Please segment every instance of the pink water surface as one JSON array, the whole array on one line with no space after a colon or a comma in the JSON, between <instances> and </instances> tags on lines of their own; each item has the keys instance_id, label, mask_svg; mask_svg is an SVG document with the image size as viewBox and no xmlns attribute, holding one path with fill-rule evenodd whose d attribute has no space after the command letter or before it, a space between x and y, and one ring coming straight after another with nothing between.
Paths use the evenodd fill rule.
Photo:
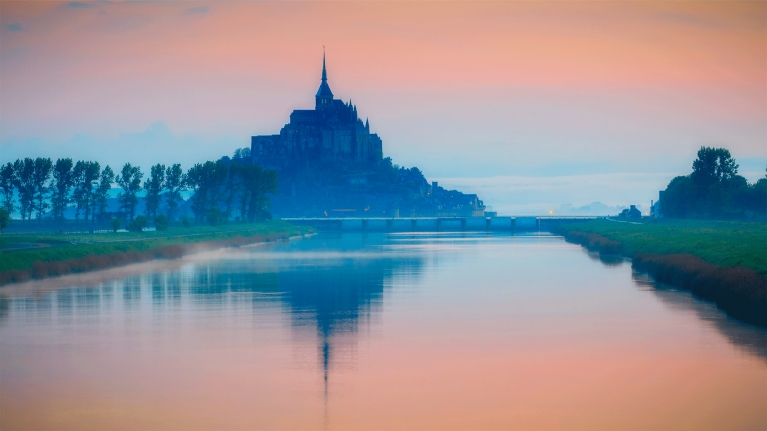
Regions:
<instances>
[{"instance_id":1,"label":"pink water surface","mask_svg":"<svg viewBox=\"0 0 767 431\"><path fill-rule=\"evenodd\" d=\"M265 247L243 248L171 262L158 262L9 289L0 301L0 429L58 430L153 429L389 429L662 430L667 429L726 430L767 428L767 331L728 318L711 304L655 284L643 274L632 273L630 262L604 262L550 234L513 236L456 233L416 235L326 235Z\"/></svg>"}]
</instances>

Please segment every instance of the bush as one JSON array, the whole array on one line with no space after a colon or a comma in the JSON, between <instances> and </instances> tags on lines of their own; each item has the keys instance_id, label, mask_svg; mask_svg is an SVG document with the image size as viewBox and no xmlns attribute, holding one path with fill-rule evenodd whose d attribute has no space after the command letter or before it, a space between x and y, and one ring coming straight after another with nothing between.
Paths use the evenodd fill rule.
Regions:
<instances>
[{"instance_id":1,"label":"bush","mask_svg":"<svg viewBox=\"0 0 767 431\"><path fill-rule=\"evenodd\" d=\"M122 221L120 219L116 218L112 218L110 222L111 227L114 233L115 232L120 229L122 225Z\"/></svg>"},{"instance_id":2,"label":"bush","mask_svg":"<svg viewBox=\"0 0 767 431\"><path fill-rule=\"evenodd\" d=\"M144 228L148 226L148 221L146 217L144 216L138 216L127 226L128 230L132 232L142 232Z\"/></svg>"},{"instance_id":3,"label":"bush","mask_svg":"<svg viewBox=\"0 0 767 431\"><path fill-rule=\"evenodd\" d=\"M5 208L0 208L0 232L8 226L10 220L10 216L8 212Z\"/></svg>"},{"instance_id":4,"label":"bush","mask_svg":"<svg viewBox=\"0 0 767 431\"><path fill-rule=\"evenodd\" d=\"M219 208L213 207L207 211L206 216L206 221L212 226L218 225L224 221L224 217Z\"/></svg>"},{"instance_id":5,"label":"bush","mask_svg":"<svg viewBox=\"0 0 767 431\"><path fill-rule=\"evenodd\" d=\"M159 231L164 231L168 229L168 222L167 218L163 215L159 215L155 217L154 222L155 228Z\"/></svg>"},{"instance_id":6,"label":"bush","mask_svg":"<svg viewBox=\"0 0 767 431\"><path fill-rule=\"evenodd\" d=\"M181 221L182 221L182 226L186 228L189 228L191 225L191 223L188 217L184 216Z\"/></svg>"}]
</instances>

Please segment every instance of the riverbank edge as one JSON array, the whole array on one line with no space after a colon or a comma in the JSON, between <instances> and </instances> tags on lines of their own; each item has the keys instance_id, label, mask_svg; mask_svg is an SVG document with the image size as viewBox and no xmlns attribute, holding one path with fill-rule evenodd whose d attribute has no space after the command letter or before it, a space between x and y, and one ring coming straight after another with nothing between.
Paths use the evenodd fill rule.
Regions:
<instances>
[{"instance_id":1,"label":"riverbank edge","mask_svg":"<svg viewBox=\"0 0 767 431\"><path fill-rule=\"evenodd\" d=\"M690 254L629 253L625 251L622 243L593 232L586 232L560 227L552 230L552 233L562 235L566 241L578 244L591 251L597 252L602 256L622 255L631 258L633 269L647 273L657 281L678 288L690 291L696 296L713 302L730 316L739 320L762 327L767 327L767 277L762 276L753 269L740 266L724 267L710 263Z\"/></svg>"},{"instance_id":2,"label":"riverbank edge","mask_svg":"<svg viewBox=\"0 0 767 431\"><path fill-rule=\"evenodd\" d=\"M145 262L157 259L176 259L193 254L205 251L287 240L292 238L309 236L314 234L313 229L306 232L299 232L295 231L281 231L265 234L239 236L218 240L208 240L196 242L165 245L155 247L142 251L129 251L104 254L90 254L83 257L54 261L35 261L31 268L9 270L0 272L0 289L5 285L24 282L36 279L46 279L71 274L90 272Z\"/></svg>"}]
</instances>

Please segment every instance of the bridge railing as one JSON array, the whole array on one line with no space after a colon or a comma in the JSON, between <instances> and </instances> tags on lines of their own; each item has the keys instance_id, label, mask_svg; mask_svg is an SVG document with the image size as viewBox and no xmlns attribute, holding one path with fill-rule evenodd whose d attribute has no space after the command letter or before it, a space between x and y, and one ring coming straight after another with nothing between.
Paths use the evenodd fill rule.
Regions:
<instances>
[{"instance_id":1,"label":"bridge railing","mask_svg":"<svg viewBox=\"0 0 767 431\"><path fill-rule=\"evenodd\" d=\"M280 219L298 225L308 225L325 230L394 231L428 231L432 230L441 231L445 230L458 231L525 231L546 230L557 225L595 219L600 216L516 216L494 217L411 217L391 218L371 217L367 218L359 217L286 218Z\"/></svg>"}]
</instances>

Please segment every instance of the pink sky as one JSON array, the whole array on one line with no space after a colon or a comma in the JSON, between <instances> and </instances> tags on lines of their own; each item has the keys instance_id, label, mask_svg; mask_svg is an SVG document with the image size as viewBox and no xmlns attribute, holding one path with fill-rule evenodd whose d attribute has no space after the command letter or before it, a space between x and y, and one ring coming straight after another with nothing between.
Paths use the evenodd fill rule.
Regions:
<instances>
[{"instance_id":1,"label":"pink sky","mask_svg":"<svg viewBox=\"0 0 767 431\"><path fill-rule=\"evenodd\" d=\"M0 3L0 157L3 161L28 156L91 158L110 164L193 163L219 157L248 144L251 134L277 133L293 108L311 108L319 81L322 46L327 46L329 82L337 98L352 99L384 141L384 152L400 164L419 166L429 178L472 186L461 179L523 177L608 174L653 174L645 190L634 184L570 195L544 195L537 201L508 201L508 210L526 205L583 204L598 200L614 205L650 200L675 174L687 174L697 148L704 144L729 147L749 180L764 171L767 155L767 2L696 2L400 2L256 3L246 2L80 3L4 2ZM483 192L501 201L514 192L513 187Z\"/></svg>"}]
</instances>

